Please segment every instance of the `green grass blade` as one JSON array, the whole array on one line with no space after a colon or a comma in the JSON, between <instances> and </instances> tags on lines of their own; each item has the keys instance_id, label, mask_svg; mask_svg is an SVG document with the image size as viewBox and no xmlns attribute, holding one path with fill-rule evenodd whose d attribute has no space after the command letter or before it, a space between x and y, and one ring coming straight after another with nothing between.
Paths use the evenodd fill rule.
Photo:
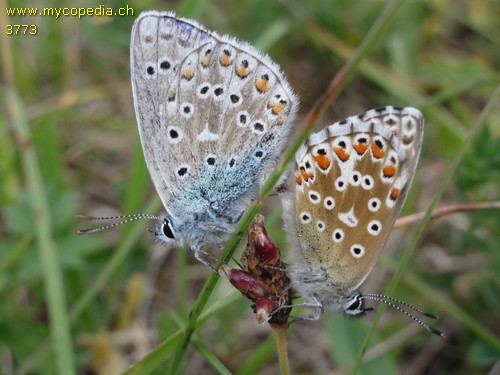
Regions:
<instances>
[{"instance_id":1,"label":"green grass blade","mask_svg":"<svg viewBox=\"0 0 500 375\"><path fill-rule=\"evenodd\" d=\"M21 154L23 169L31 198L35 228L35 236L37 243L39 261L42 265L45 288L45 294L49 311L51 338L53 342L57 368L59 373L68 375L75 374L75 365L68 313L66 307L62 274L57 253L58 251L53 235L52 221L45 189L38 164L38 158L31 142L29 128L24 114L22 102L15 91L7 88L6 92L8 109Z\"/></svg>"}]
</instances>

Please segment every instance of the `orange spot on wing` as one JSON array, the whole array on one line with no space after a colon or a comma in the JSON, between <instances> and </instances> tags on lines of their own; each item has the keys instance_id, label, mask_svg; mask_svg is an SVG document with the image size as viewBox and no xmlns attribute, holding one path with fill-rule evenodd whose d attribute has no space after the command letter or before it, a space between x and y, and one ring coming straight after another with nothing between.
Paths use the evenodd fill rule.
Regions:
<instances>
[{"instance_id":1,"label":"orange spot on wing","mask_svg":"<svg viewBox=\"0 0 500 375\"><path fill-rule=\"evenodd\" d=\"M367 149L368 147L369 146L365 143L360 143L353 145L353 147L358 154L359 155L363 155Z\"/></svg>"},{"instance_id":2,"label":"orange spot on wing","mask_svg":"<svg viewBox=\"0 0 500 375\"><path fill-rule=\"evenodd\" d=\"M319 154L313 157L315 161L321 169L326 170L330 165L331 161L328 157L324 155Z\"/></svg>"},{"instance_id":3,"label":"orange spot on wing","mask_svg":"<svg viewBox=\"0 0 500 375\"><path fill-rule=\"evenodd\" d=\"M220 56L219 60L221 64L221 65L226 67L230 65L232 61L229 54L225 52L223 52Z\"/></svg>"},{"instance_id":4,"label":"orange spot on wing","mask_svg":"<svg viewBox=\"0 0 500 375\"><path fill-rule=\"evenodd\" d=\"M279 114L283 111L287 104L286 101L281 101L278 103L273 105L272 107L272 111L274 115L278 115Z\"/></svg>"},{"instance_id":5,"label":"orange spot on wing","mask_svg":"<svg viewBox=\"0 0 500 375\"><path fill-rule=\"evenodd\" d=\"M378 159L382 158L383 157L385 152L380 147L375 144L371 144L371 148L373 156Z\"/></svg>"},{"instance_id":6,"label":"orange spot on wing","mask_svg":"<svg viewBox=\"0 0 500 375\"><path fill-rule=\"evenodd\" d=\"M261 78L257 79L255 85L258 91L261 92L266 92L270 89L269 78L267 75L263 75Z\"/></svg>"},{"instance_id":7,"label":"orange spot on wing","mask_svg":"<svg viewBox=\"0 0 500 375\"><path fill-rule=\"evenodd\" d=\"M249 69L242 65L236 68L236 74L241 78L245 78L250 73Z\"/></svg>"},{"instance_id":8,"label":"orange spot on wing","mask_svg":"<svg viewBox=\"0 0 500 375\"><path fill-rule=\"evenodd\" d=\"M192 79L194 75L194 69L190 67L189 68L185 68L182 72L182 78L188 80L188 81Z\"/></svg>"},{"instance_id":9,"label":"orange spot on wing","mask_svg":"<svg viewBox=\"0 0 500 375\"><path fill-rule=\"evenodd\" d=\"M396 200L399 196L400 190L396 188L393 188L391 191L390 196L391 200Z\"/></svg>"},{"instance_id":10,"label":"orange spot on wing","mask_svg":"<svg viewBox=\"0 0 500 375\"><path fill-rule=\"evenodd\" d=\"M344 162L345 161L349 158L349 155L344 148L336 147L338 148L333 148L333 150L337 156L338 156L340 160Z\"/></svg>"},{"instance_id":11,"label":"orange spot on wing","mask_svg":"<svg viewBox=\"0 0 500 375\"><path fill-rule=\"evenodd\" d=\"M301 175L302 174L298 174L297 176L296 174L296 182L298 185L302 185L303 179Z\"/></svg>"},{"instance_id":12,"label":"orange spot on wing","mask_svg":"<svg viewBox=\"0 0 500 375\"><path fill-rule=\"evenodd\" d=\"M393 177L396 173L396 167L392 165L388 165L383 168L383 176L388 178Z\"/></svg>"},{"instance_id":13,"label":"orange spot on wing","mask_svg":"<svg viewBox=\"0 0 500 375\"><path fill-rule=\"evenodd\" d=\"M209 64L211 59L211 55L210 53L206 55L202 58L201 63L201 64L204 68L208 67Z\"/></svg>"},{"instance_id":14,"label":"orange spot on wing","mask_svg":"<svg viewBox=\"0 0 500 375\"><path fill-rule=\"evenodd\" d=\"M174 88L170 88L167 93L167 100L170 102L174 101L176 97L176 92Z\"/></svg>"},{"instance_id":15,"label":"orange spot on wing","mask_svg":"<svg viewBox=\"0 0 500 375\"><path fill-rule=\"evenodd\" d=\"M308 181L314 177L314 174L312 172L302 171L300 173L303 180L307 182Z\"/></svg>"}]
</instances>

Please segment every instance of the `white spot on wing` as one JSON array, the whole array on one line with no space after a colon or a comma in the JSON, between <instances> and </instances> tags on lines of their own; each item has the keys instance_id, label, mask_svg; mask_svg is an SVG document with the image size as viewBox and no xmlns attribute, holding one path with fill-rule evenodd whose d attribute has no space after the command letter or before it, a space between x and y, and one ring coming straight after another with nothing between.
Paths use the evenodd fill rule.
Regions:
<instances>
[{"instance_id":1,"label":"white spot on wing","mask_svg":"<svg viewBox=\"0 0 500 375\"><path fill-rule=\"evenodd\" d=\"M356 227L358 224L358 220L355 215L354 212L354 207L350 207L352 208L347 212L343 213L339 213L338 216L339 220L343 222L346 225L350 227Z\"/></svg>"},{"instance_id":2,"label":"white spot on wing","mask_svg":"<svg viewBox=\"0 0 500 375\"><path fill-rule=\"evenodd\" d=\"M212 133L209 131L208 127L208 123L206 123L203 131L197 135L197 140L201 142L210 141L218 141L220 137L219 136L218 134Z\"/></svg>"}]
</instances>

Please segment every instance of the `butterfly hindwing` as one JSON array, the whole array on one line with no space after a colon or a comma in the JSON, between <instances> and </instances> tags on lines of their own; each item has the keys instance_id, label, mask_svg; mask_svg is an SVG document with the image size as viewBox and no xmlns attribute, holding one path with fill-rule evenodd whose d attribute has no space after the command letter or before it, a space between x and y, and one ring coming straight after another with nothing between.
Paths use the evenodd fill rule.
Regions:
<instances>
[{"instance_id":1,"label":"butterfly hindwing","mask_svg":"<svg viewBox=\"0 0 500 375\"><path fill-rule=\"evenodd\" d=\"M423 119L420 112L412 108L386 107L348 118L312 135L297 154L295 213L301 252L307 266L319 272L326 272L331 283L344 292L355 290L369 274L383 249L404 201L413 177L422 141L423 129Z\"/></svg>"}]
</instances>

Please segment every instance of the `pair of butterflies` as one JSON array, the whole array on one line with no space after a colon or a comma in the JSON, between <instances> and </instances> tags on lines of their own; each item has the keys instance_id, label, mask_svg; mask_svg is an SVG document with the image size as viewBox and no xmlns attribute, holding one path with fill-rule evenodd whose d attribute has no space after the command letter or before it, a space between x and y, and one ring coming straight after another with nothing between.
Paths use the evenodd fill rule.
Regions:
<instances>
[{"instance_id":1,"label":"pair of butterflies","mask_svg":"<svg viewBox=\"0 0 500 375\"><path fill-rule=\"evenodd\" d=\"M206 262L204 249L207 244L219 244L228 238L269 173L279 160L287 143L299 101L280 69L271 59L246 43L208 31L192 20L177 18L173 13L150 11L141 14L133 25L131 45L131 71L135 109L144 154L151 177L166 210L161 216L131 215L127 219L150 218L159 220L155 236L166 245L190 245L199 260ZM315 308L314 320L319 318L323 307L341 311L349 316L359 316L365 313L364 299L372 298L392 305L391 298L377 295L361 295L358 289L377 261L405 199L415 171L423 136L423 116L414 108L384 107L345 119L309 136L296 154L294 197L286 201L289 231L296 241L298 253L290 275L295 286L302 294L308 306Z\"/></svg>"}]
</instances>

